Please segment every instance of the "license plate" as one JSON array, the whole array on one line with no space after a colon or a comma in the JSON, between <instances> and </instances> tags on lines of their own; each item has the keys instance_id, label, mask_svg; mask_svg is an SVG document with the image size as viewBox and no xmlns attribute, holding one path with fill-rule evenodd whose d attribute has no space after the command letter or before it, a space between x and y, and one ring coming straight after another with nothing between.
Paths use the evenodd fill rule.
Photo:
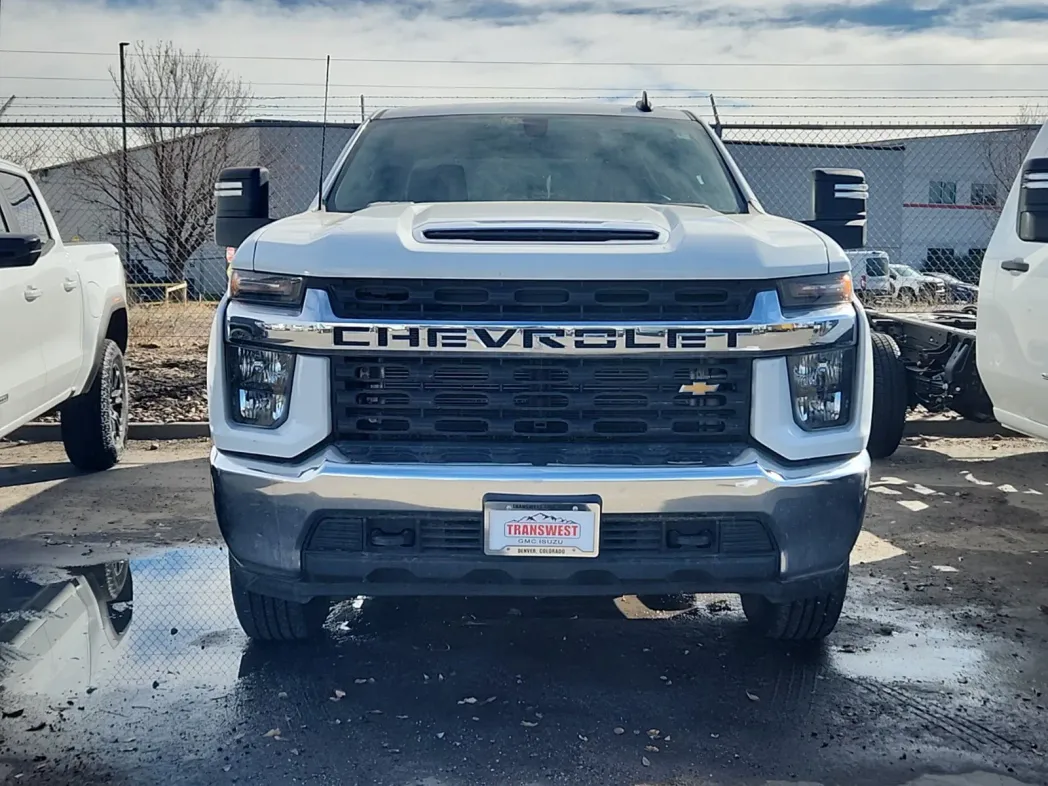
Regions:
<instances>
[{"instance_id":1,"label":"license plate","mask_svg":"<svg viewBox=\"0 0 1048 786\"><path fill-rule=\"evenodd\" d=\"M600 505L596 502L560 501L503 501L489 500L484 502L485 550L486 555L541 557L597 557L599 550Z\"/></svg>"}]
</instances>

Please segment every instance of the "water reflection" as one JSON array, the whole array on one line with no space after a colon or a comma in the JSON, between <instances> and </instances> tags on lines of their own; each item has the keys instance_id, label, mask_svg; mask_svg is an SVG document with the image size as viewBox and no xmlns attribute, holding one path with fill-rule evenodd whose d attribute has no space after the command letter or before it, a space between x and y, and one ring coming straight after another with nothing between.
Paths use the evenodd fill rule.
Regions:
<instances>
[{"instance_id":1,"label":"water reflection","mask_svg":"<svg viewBox=\"0 0 1048 786\"><path fill-rule=\"evenodd\" d=\"M78 691L91 684L118 658L131 624L133 611L133 582L130 564L126 561L116 561L93 566L70 568L45 577L12 570L0 570L0 685L7 691L25 693Z\"/></svg>"}]
</instances>

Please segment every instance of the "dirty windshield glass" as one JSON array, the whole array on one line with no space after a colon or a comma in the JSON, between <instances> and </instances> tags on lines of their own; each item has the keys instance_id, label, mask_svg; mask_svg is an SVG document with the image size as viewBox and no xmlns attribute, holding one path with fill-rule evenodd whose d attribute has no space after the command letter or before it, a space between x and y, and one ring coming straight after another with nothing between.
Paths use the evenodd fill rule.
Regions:
<instances>
[{"instance_id":1,"label":"dirty windshield glass","mask_svg":"<svg viewBox=\"0 0 1048 786\"><path fill-rule=\"evenodd\" d=\"M345 164L326 204L331 211L352 212L377 202L572 201L665 204L702 204L724 213L744 212L745 206L707 131L699 123L684 119L596 115L476 115L398 118L375 121L366 129Z\"/></svg>"}]
</instances>

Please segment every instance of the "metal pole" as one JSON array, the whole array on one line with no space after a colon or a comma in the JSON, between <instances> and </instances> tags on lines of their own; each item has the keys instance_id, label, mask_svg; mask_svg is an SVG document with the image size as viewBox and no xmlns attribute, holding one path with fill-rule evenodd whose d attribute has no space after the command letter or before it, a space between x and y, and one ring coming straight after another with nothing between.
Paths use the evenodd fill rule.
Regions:
<instances>
[{"instance_id":1,"label":"metal pole","mask_svg":"<svg viewBox=\"0 0 1048 786\"><path fill-rule=\"evenodd\" d=\"M362 93L360 96L360 115L362 125L365 121L365 98Z\"/></svg>"},{"instance_id":2,"label":"metal pole","mask_svg":"<svg viewBox=\"0 0 1048 786\"><path fill-rule=\"evenodd\" d=\"M711 92L709 97L715 121L714 129L717 136L720 138L723 130L714 96Z\"/></svg>"},{"instance_id":3,"label":"metal pole","mask_svg":"<svg viewBox=\"0 0 1048 786\"><path fill-rule=\"evenodd\" d=\"M125 52L128 42L120 42L119 47L120 90L122 137L121 206L123 229L123 243L124 265L130 269L130 237L129 204L128 151L127 105L126 98L126 57Z\"/></svg>"}]
</instances>

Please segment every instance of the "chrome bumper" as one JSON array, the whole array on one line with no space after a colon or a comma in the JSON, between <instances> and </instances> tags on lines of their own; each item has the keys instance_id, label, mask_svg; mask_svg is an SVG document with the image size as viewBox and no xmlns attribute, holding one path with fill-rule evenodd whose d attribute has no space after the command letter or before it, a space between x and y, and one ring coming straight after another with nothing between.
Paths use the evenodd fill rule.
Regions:
<instances>
[{"instance_id":1,"label":"chrome bumper","mask_svg":"<svg viewBox=\"0 0 1048 786\"><path fill-rule=\"evenodd\" d=\"M300 463L289 465L211 451L212 481L220 527L235 562L256 575L267 574L281 582L306 582L301 556L311 528L320 514L343 511L439 511L480 513L485 494L599 496L604 513L651 513L758 514L766 522L779 553L773 573L780 584L841 571L860 531L866 503L870 462L866 453L825 463L786 468L754 450L746 450L734 465L719 467L545 467L498 465L365 465L348 463L335 448L328 448ZM548 574L551 563L571 563L564 570L591 569L586 560L522 560L535 566L537 581ZM464 571L507 564L481 554L458 558ZM415 554L368 562L386 567L409 558L413 566L441 558ZM679 561L664 556L648 561L669 574L680 567ZM730 563L720 560L717 574L731 592ZM447 561L428 581L447 574ZM704 558L682 557L694 563ZM529 594L543 594L536 586Z\"/></svg>"}]
</instances>

